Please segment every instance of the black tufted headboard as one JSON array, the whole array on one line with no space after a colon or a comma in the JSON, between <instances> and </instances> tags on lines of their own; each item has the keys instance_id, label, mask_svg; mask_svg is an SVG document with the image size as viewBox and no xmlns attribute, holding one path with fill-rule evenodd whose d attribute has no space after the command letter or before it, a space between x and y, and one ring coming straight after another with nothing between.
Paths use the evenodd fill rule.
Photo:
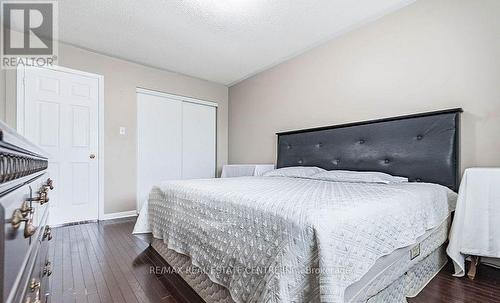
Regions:
<instances>
[{"instance_id":1,"label":"black tufted headboard","mask_svg":"<svg viewBox=\"0 0 500 303\"><path fill-rule=\"evenodd\" d=\"M278 139L277 167L302 166L316 166L329 170L337 169L363 171L379 171L394 175L408 177L411 182L425 182L441 184L457 192L459 173L459 141L460 115L462 108L453 109L361 122L309 129L277 133Z\"/></svg>"}]
</instances>

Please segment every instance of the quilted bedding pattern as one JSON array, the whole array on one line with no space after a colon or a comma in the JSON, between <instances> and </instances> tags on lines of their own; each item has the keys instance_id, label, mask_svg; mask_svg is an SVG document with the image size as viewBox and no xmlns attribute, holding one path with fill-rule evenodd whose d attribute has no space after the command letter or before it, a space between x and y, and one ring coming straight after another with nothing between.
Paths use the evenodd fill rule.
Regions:
<instances>
[{"instance_id":1,"label":"quilted bedding pattern","mask_svg":"<svg viewBox=\"0 0 500 303\"><path fill-rule=\"evenodd\" d=\"M149 199L149 224L155 238L162 239L169 249L190 256L194 265L200 268L215 282L227 288L234 302L343 302L345 289L363 276L380 257L412 243L427 230L440 224L452 210L449 201L457 198L449 189L438 185L409 183L385 185L332 182L298 178L272 177L250 177L221 179L178 181L166 182L152 189Z\"/></svg>"},{"instance_id":2,"label":"quilted bedding pattern","mask_svg":"<svg viewBox=\"0 0 500 303\"><path fill-rule=\"evenodd\" d=\"M368 283L364 285L354 297L346 297L347 302L375 302L395 303L406 302L406 296L412 297L417 295L423 286L425 286L447 261L444 249L451 221L451 217L448 218L419 244L421 249L420 255L411 261L407 253L381 272ZM167 248L163 241L158 239L153 239L152 246L183 279L208 303L234 303L227 289L220 285L213 282L198 268L193 265L189 257Z\"/></svg>"}]
</instances>

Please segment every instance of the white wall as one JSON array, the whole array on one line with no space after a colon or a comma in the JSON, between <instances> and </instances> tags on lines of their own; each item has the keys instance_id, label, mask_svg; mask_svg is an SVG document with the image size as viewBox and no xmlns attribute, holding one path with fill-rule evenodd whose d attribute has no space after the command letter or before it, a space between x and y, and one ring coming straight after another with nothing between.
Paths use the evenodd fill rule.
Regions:
<instances>
[{"instance_id":1,"label":"white wall","mask_svg":"<svg viewBox=\"0 0 500 303\"><path fill-rule=\"evenodd\" d=\"M464 107L462 130L462 168L473 166L500 166L500 0L420 0L415 3L264 72L229 88L229 163L274 163L276 155L276 131L297 129L458 107Z\"/></svg>"},{"instance_id":2,"label":"white wall","mask_svg":"<svg viewBox=\"0 0 500 303\"><path fill-rule=\"evenodd\" d=\"M65 67L103 75L104 79L104 112L105 116L104 145L105 152L104 183L104 210L106 214L110 213L135 210L136 193L136 88L138 87L213 101L219 104L217 116L217 163L219 170L227 160L227 136L228 90L226 86L170 72L159 70L103 55L65 44L60 44L58 64ZM0 109L5 107L5 115L0 117L6 120L9 125L15 126L16 109L15 104L15 73L9 71L6 76L0 73L0 83L6 83L6 101L0 103ZM124 136L119 135L119 126L125 126L128 133ZM7 78L3 82L2 77Z\"/></svg>"}]
</instances>

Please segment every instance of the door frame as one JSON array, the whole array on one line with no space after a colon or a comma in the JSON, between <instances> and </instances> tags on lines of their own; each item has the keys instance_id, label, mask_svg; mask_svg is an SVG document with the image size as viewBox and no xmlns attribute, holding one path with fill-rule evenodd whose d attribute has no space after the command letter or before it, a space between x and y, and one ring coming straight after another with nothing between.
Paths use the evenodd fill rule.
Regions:
<instances>
[{"instance_id":1,"label":"door frame","mask_svg":"<svg viewBox=\"0 0 500 303\"><path fill-rule=\"evenodd\" d=\"M210 101L192 97L190 97L179 95L164 92L138 87L136 87L136 94L139 93L162 97L172 99L188 102L198 104L215 107L216 108L218 108L218 103L213 101Z\"/></svg>"},{"instance_id":2,"label":"door frame","mask_svg":"<svg viewBox=\"0 0 500 303\"><path fill-rule=\"evenodd\" d=\"M181 101L213 107L215 108L215 160L214 158L215 168L214 166L215 177L217 177L218 153L218 126L219 128L218 117L219 105L217 102L198 98L179 95L141 87L136 87L136 142L136 155L135 164L137 165L139 160L138 143L140 134L138 120L139 108L139 104L137 96L139 93ZM139 182L137 177L136 180L136 209L138 214L140 211L137 206L139 205L139 195L138 186Z\"/></svg>"},{"instance_id":3,"label":"door frame","mask_svg":"<svg viewBox=\"0 0 500 303\"><path fill-rule=\"evenodd\" d=\"M37 68L63 72L96 79L98 80L98 144L97 158L98 164L98 220L103 220L107 217L104 213L104 132L104 76L99 74L91 73L65 67L55 65L48 67L27 67L30 68ZM18 64L16 72L16 126L17 132L24 136L25 108L25 71L26 67Z\"/></svg>"}]
</instances>

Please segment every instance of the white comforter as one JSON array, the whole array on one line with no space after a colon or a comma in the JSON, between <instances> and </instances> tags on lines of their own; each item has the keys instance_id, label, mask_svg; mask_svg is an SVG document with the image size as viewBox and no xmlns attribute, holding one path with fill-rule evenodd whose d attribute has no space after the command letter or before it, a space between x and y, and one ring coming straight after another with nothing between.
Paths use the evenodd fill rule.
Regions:
<instances>
[{"instance_id":1,"label":"white comforter","mask_svg":"<svg viewBox=\"0 0 500 303\"><path fill-rule=\"evenodd\" d=\"M297 178L275 177L246 177L222 179L170 181L153 188L149 197L148 216L142 215L137 224L136 232L150 228L154 237L163 239L169 248L191 257L194 264L204 270L213 281L227 287L236 302L344 302L344 293L347 287L361 278L380 257L389 254L398 248L415 243L416 238L442 222L453 208L451 201L456 199L456 195L445 187L433 184L409 183L388 185L378 184L343 183Z\"/></svg>"}]
</instances>

